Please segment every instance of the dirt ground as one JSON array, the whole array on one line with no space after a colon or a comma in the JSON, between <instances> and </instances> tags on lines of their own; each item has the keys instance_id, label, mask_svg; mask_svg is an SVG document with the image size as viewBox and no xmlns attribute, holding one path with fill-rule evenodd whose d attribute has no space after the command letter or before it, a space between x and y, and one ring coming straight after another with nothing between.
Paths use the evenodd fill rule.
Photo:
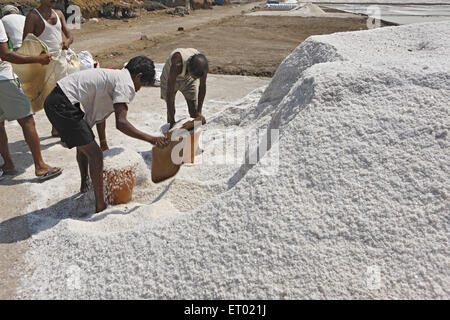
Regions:
<instances>
[{"instance_id":1,"label":"dirt ground","mask_svg":"<svg viewBox=\"0 0 450 320\"><path fill-rule=\"evenodd\" d=\"M284 17L281 19L277 17L235 16L208 23L200 27L146 40L139 40L117 46L98 55L97 58L103 66L120 67L124 62L137 55L144 55L148 56L158 63L163 63L171 51L178 47L194 47L204 53L210 61L210 69L212 73L271 77L285 57L303 41L311 35L328 34L337 32L366 29L366 22L362 19L318 18Z\"/></svg>"},{"instance_id":2,"label":"dirt ground","mask_svg":"<svg viewBox=\"0 0 450 320\"><path fill-rule=\"evenodd\" d=\"M249 12L257 3L236 7L215 7L211 10L199 10L188 16L182 17L173 17L163 12L149 13L138 19L130 19L125 21L101 19L98 23L89 22L75 32L76 48L90 50L103 67L119 68L132 57L139 55L149 56L157 63L164 63L169 53L179 47L194 47L203 52L209 59L211 73L271 77L284 58L296 47L309 36L367 29L366 21L363 17L347 18L319 18L260 16L245 16L244 12ZM114 40L110 33L108 40L97 37L106 30L114 32ZM91 49L94 34L97 43ZM145 35L148 39L140 41L141 35ZM180 26L184 31L177 31ZM147 29L150 24L151 30Z\"/></svg>"},{"instance_id":3,"label":"dirt ground","mask_svg":"<svg viewBox=\"0 0 450 320\"><path fill-rule=\"evenodd\" d=\"M219 20L228 17L242 14L242 12L249 12L259 3L251 3L247 4L230 6L215 6L211 9L203 9L191 11L189 15L182 16L170 15L163 11L144 12L138 13L138 18L122 19L98 19L98 21L90 20L85 23L81 24L80 29L73 29L72 32L75 40L72 46L77 52L81 50L87 50L94 54L105 52L115 46L122 44L126 44L140 39L143 34L150 39L156 36L168 35L176 33L180 25L186 29L198 27L206 23Z\"/></svg>"}]
</instances>

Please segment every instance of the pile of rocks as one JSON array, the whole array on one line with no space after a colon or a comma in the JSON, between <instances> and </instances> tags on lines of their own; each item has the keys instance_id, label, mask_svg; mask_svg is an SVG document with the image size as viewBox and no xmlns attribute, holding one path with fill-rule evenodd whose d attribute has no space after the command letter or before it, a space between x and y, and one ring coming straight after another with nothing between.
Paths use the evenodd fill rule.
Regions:
<instances>
[{"instance_id":1,"label":"pile of rocks","mask_svg":"<svg viewBox=\"0 0 450 320\"><path fill-rule=\"evenodd\" d=\"M190 11L190 10L184 7L179 6L167 11L166 13L175 16L175 15L182 16L189 15Z\"/></svg>"}]
</instances>

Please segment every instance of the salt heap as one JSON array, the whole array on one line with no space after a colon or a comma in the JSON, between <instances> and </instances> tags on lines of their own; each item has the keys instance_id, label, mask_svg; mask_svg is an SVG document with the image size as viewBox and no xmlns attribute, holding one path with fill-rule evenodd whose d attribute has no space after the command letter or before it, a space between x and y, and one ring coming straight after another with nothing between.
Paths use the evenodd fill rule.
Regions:
<instances>
[{"instance_id":1,"label":"salt heap","mask_svg":"<svg viewBox=\"0 0 450 320\"><path fill-rule=\"evenodd\" d=\"M260 162L249 168L223 192L193 211L180 215L168 215L121 233L80 236L61 223L32 237L27 263L37 269L32 275L23 278L21 298L94 298L259 299L326 298L330 299L367 298L449 298L450 276L448 266L448 231L450 183L449 113L450 91L450 22L442 22L311 37L295 49L281 64L272 81L257 103L250 99L229 108L207 124L212 128L219 125L248 130L252 128L280 128L279 167L275 176L266 174Z\"/></svg>"},{"instance_id":2,"label":"salt heap","mask_svg":"<svg viewBox=\"0 0 450 320\"><path fill-rule=\"evenodd\" d=\"M324 11L318 6L310 2L303 4L291 10L290 11L291 14L296 14L308 16L319 16L326 15L326 12Z\"/></svg>"},{"instance_id":3,"label":"salt heap","mask_svg":"<svg viewBox=\"0 0 450 320\"><path fill-rule=\"evenodd\" d=\"M148 169L141 155L134 151L126 148L120 147L115 147L110 149L103 152L104 161L103 162L105 171L113 171L118 169L127 170L132 169L136 171L136 184L139 185L143 183L149 179L150 174Z\"/></svg>"}]
</instances>

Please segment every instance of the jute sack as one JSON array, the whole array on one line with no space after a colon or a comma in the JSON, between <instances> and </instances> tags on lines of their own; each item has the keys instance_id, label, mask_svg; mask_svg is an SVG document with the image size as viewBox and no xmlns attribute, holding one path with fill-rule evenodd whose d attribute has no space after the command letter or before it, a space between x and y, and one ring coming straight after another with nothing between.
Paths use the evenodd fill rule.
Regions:
<instances>
[{"instance_id":1,"label":"jute sack","mask_svg":"<svg viewBox=\"0 0 450 320\"><path fill-rule=\"evenodd\" d=\"M201 116L198 118L184 122L181 128L171 128L166 135L170 142L166 147L162 148L155 146L152 149L152 157L151 174L153 183L158 183L166 180L176 175L178 172L183 162L181 161L175 163L172 158L172 154L173 150L176 153L175 147L179 148L180 150L178 155L180 159L183 159L183 149L179 147L183 144L183 138L181 137L176 141L172 141L172 135L176 134L176 130L183 129L188 131L193 129L196 121L201 121L203 126L206 122L205 117Z\"/></svg>"},{"instance_id":2,"label":"jute sack","mask_svg":"<svg viewBox=\"0 0 450 320\"><path fill-rule=\"evenodd\" d=\"M22 83L22 87L32 106L33 112L37 112L43 109L45 99L56 86L56 82L64 77L68 74L68 64L66 58L60 54L60 55L53 57L48 65L42 65L38 63L28 64L12 64L14 72L15 72ZM43 53L48 53L47 46L35 36L32 34L28 34L24 40L22 46L17 52L29 56L37 56Z\"/></svg>"}]
</instances>

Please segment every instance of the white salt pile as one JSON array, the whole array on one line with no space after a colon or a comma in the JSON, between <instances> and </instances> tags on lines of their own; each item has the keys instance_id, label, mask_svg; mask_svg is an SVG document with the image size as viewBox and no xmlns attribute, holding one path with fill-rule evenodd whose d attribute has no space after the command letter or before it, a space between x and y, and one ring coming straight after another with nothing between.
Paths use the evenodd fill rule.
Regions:
<instances>
[{"instance_id":1,"label":"white salt pile","mask_svg":"<svg viewBox=\"0 0 450 320\"><path fill-rule=\"evenodd\" d=\"M21 298L167 298L188 299L331 298L433 298L448 299L450 283L448 241L448 223L450 208L449 126L450 122L450 23L443 22L310 37L284 60L266 91L256 91L237 105L231 106L207 124L208 130L224 126L234 129L279 128L279 166L276 175L268 175L263 165L243 166L232 172L222 168L192 167L182 173L199 187L203 171L207 171L211 180L228 180L228 191L219 193L215 188L216 196L187 213L159 216L145 205L133 214L153 214L153 218L119 231L83 234L66 220L33 236L26 262L36 270L31 276L23 277ZM168 184L165 194L176 199L177 189ZM103 219L81 222L94 225ZM190 190L194 198L199 191L207 188ZM278 148L272 147L265 158Z\"/></svg>"},{"instance_id":2,"label":"white salt pile","mask_svg":"<svg viewBox=\"0 0 450 320\"><path fill-rule=\"evenodd\" d=\"M303 4L291 10L290 9L290 13L295 14L295 13L309 16L315 16L326 15L326 12L324 11L318 6L310 2Z\"/></svg>"},{"instance_id":3,"label":"white salt pile","mask_svg":"<svg viewBox=\"0 0 450 320\"><path fill-rule=\"evenodd\" d=\"M309 2L298 5L296 4L269 4L264 7L270 9L277 9L282 7L288 10L267 10L251 12L246 14L250 16L285 16L308 17L335 18L360 18L362 16L346 12L326 12L317 5Z\"/></svg>"},{"instance_id":4,"label":"white salt pile","mask_svg":"<svg viewBox=\"0 0 450 320\"><path fill-rule=\"evenodd\" d=\"M103 152L103 158L104 170L112 170L120 168L127 169L131 169L137 167L142 158L138 153L121 147L117 147L109 149Z\"/></svg>"},{"instance_id":5,"label":"white salt pile","mask_svg":"<svg viewBox=\"0 0 450 320\"><path fill-rule=\"evenodd\" d=\"M141 184L148 180L150 176L150 173L146 165L144 160L140 154L132 150L127 149L122 147L117 147L109 149L103 152L104 162L103 160L104 167L104 171L127 170L133 170L136 175L136 184Z\"/></svg>"},{"instance_id":6,"label":"white salt pile","mask_svg":"<svg viewBox=\"0 0 450 320\"><path fill-rule=\"evenodd\" d=\"M137 152L126 150L123 148L113 148L103 152L104 175L103 173L104 183L104 192L106 201L111 204L126 203L130 201L132 196L132 192L136 179L138 167L143 160L141 156Z\"/></svg>"}]
</instances>

